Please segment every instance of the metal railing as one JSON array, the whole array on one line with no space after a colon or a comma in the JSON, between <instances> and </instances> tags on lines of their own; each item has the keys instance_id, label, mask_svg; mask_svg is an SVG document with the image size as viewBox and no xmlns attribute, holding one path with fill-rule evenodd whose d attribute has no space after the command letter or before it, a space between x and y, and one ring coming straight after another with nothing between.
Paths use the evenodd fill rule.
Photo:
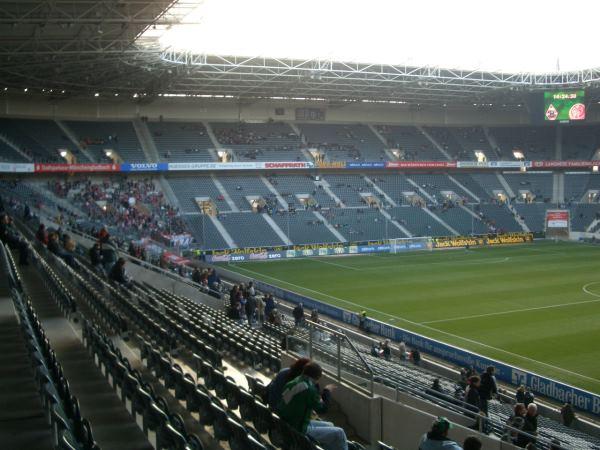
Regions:
<instances>
[{"instance_id":1,"label":"metal railing","mask_svg":"<svg viewBox=\"0 0 600 450\"><path fill-rule=\"evenodd\" d=\"M338 382L349 382L362 391L372 396L374 392L374 371L348 337L343 333L311 320L303 320L301 326L295 327L292 332L285 335L285 344L287 351L298 356L308 357L320 363L328 371L332 373Z\"/></svg>"}]
</instances>

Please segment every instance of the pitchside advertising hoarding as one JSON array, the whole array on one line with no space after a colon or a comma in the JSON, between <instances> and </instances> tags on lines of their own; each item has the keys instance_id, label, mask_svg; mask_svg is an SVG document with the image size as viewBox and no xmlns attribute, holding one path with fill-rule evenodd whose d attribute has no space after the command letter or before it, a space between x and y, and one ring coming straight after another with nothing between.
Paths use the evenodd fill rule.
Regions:
<instances>
[{"instance_id":1,"label":"pitchside advertising hoarding","mask_svg":"<svg viewBox=\"0 0 600 450\"><path fill-rule=\"evenodd\" d=\"M82 163L69 164L65 163L0 163L0 173L76 173L139 172L194 171L244 171L267 170L308 170L312 169L349 170L363 169L368 170L419 169L488 169L492 170L505 169L549 169L572 168L590 169L594 167L600 166L600 161L594 160L569 160L565 161L422 161L330 162L315 163L308 161L241 162L231 162L227 163L213 162L144 163L124 163L120 164Z\"/></svg>"},{"instance_id":2,"label":"pitchside advertising hoarding","mask_svg":"<svg viewBox=\"0 0 600 450\"><path fill-rule=\"evenodd\" d=\"M546 213L546 228L569 228L569 210L548 210Z\"/></svg>"},{"instance_id":3,"label":"pitchside advertising hoarding","mask_svg":"<svg viewBox=\"0 0 600 450\"><path fill-rule=\"evenodd\" d=\"M554 380L486 357L415 333L368 318L366 322L366 326L371 334L391 339L397 342L405 342L408 347L418 349L423 352L462 367L474 367L478 372L482 372L489 366L494 366L496 370L496 378L500 381L516 386L523 385L535 394L544 396L562 403L570 402L576 407L583 411L600 416L600 396L592 393ZM294 304L303 303L304 307L317 310L322 315L326 315L333 319L357 326L359 322L358 314L342 309L260 281L255 281L256 288L261 291L271 293L277 297Z\"/></svg>"},{"instance_id":4,"label":"pitchside advertising hoarding","mask_svg":"<svg viewBox=\"0 0 600 450\"><path fill-rule=\"evenodd\" d=\"M306 257L377 253L399 253L403 252L429 250L437 248L451 248L473 246L494 246L533 242L533 233L509 233L500 235L462 236L431 238L411 238L374 241L367 241L355 243L311 244L286 247L228 249L209 252L204 255L205 261L211 263L234 262L240 262L258 260L286 259Z\"/></svg>"},{"instance_id":5,"label":"pitchside advertising hoarding","mask_svg":"<svg viewBox=\"0 0 600 450\"><path fill-rule=\"evenodd\" d=\"M24 163L0 163L0 173L30 173L34 172L34 164Z\"/></svg>"}]
</instances>

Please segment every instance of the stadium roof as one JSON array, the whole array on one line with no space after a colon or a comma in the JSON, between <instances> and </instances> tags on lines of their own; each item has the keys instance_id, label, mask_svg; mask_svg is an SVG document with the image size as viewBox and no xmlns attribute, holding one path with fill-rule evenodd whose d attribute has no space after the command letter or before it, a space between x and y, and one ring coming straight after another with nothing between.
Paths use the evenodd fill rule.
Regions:
<instances>
[{"instance_id":1,"label":"stadium roof","mask_svg":"<svg viewBox=\"0 0 600 450\"><path fill-rule=\"evenodd\" d=\"M303 24L309 19L301 4L284 0L258 0L238 3L238 8L231 8L231 0L52 0L23 0L16 2L0 1L0 89L18 92L41 92L52 97L125 95L146 98L157 96L218 96L228 98L310 98L337 102L358 101L379 101L421 104L515 104L525 102L529 92L564 87L587 87L588 101L600 100L600 69L584 69L586 45L574 45L570 55L567 45L557 44L561 39L568 44L576 36L585 42L585 37L567 28L573 22L579 29L595 28L582 26L591 14L578 14L576 21L548 23L540 12L540 21L553 34L551 38L540 38L540 50L550 40L548 47L560 48L567 56L554 62L553 51L541 51L530 57L530 47L524 46L507 57L506 61L540 60L544 69L560 62L574 69L569 71L545 70L532 72L489 70L494 64L481 60L478 69L458 68L470 64L451 52L457 39L466 39L469 33L460 32L441 47L445 67L458 67L451 70L426 62L424 48L435 49L431 42L441 42L434 17L444 16L444 7L440 4L435 15L419 19L397 17L398 29L390 33L381 33L380 41L369 41L364 36L369 29L347 21L348 34L328 21L323 6L313 22L305 25L306 36L300 39L293 31L294 16ZM363 6L360 12L367 25L379 18L381 29L389 29L395 22L396 11L389 5L407 2L388 2L386 10L377 0L366 5L347 0L347 5ZM416 42L430 39L403 59L385 55L395 32L405 44L413 34ZM353 58L349 52L336 53L330 43L332 35L322 31L329 28L356 47L363 37L368 45ZM277 10L276 4L288 6L268 19L282 22L270 33L258 33L267 26L254 18L261 16L260 6ZM485 53L486 46L473 46L481 38L476 34L460 53L471 58L471 64ZM281 40L286 45L255 52L272 56L253 56L244 42L275 43ZM506 15L500 9L498 20L505 32L508 46L519 42L513 37L522 30L512 31ZM318 43L323 42L321 54L311 53L300 44ZM255 17L246 17L253 10L241 6L252 4L259 14ZM553 11L547 2L545 8L536 11ZM485 25L496 31L495 21ZM465 23L456 22L457 30Z\"/></svg>"}]
</instances>

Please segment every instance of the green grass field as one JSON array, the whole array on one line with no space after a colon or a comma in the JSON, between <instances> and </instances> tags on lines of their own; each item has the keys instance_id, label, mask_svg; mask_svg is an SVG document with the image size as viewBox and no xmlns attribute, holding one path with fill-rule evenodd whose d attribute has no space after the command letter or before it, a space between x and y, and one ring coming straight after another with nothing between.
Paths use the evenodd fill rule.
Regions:
<instances>
[{"instance_id":1,"label":"green grass field","mask_svg":"<svg viewBox=\"0 0 600 450\"><path fill-rule=\"evenodd\" d=\"M451 250L394 255L388 254L314 258L228 264L227 269L354 311L366 309L370 316L389 323L574 385L600 394L600 248L585 244L548 242L506 247Z\"/></svg>"}]
</instances>

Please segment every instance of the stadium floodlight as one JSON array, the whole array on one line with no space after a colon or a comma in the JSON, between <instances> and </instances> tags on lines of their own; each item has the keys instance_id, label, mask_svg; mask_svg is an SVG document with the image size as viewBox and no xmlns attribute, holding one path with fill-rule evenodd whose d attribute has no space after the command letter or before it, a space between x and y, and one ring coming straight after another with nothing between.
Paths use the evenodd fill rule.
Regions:
<instances>
[{"instance_id":1,"label":"stadium floodlight","mask_svg":"<svg viewBox=\"0 0 600 450\"><path fill-rule=\"evenodd\" d=\"M66 158L68 154L67 150L63 149L62 149L58 151L60 152L59 153L61 157L66 159Z\"/></svg>"},{"instance_id":2,"label":"stadium floodlight","mask_svg":"<svg viewBox=\"0 0 600 450\"><path fill-rule=\"evenodd\" d=\"M110 158L111 156L112 158L113 152L111 149L105 149L105 155Z\"/></svg>"},{"instance_id":3,"label":"stadium floodlight","mask_svg":"<svg viewBox=\"0 0 600 450\"><path fill-rule=\"evenodd\" d=\"M514 151L513 149L513 154L514 158L520 160L524 160L525 158L524 153L520 150L515 149Z\"/></svg>"}]
</instances>

